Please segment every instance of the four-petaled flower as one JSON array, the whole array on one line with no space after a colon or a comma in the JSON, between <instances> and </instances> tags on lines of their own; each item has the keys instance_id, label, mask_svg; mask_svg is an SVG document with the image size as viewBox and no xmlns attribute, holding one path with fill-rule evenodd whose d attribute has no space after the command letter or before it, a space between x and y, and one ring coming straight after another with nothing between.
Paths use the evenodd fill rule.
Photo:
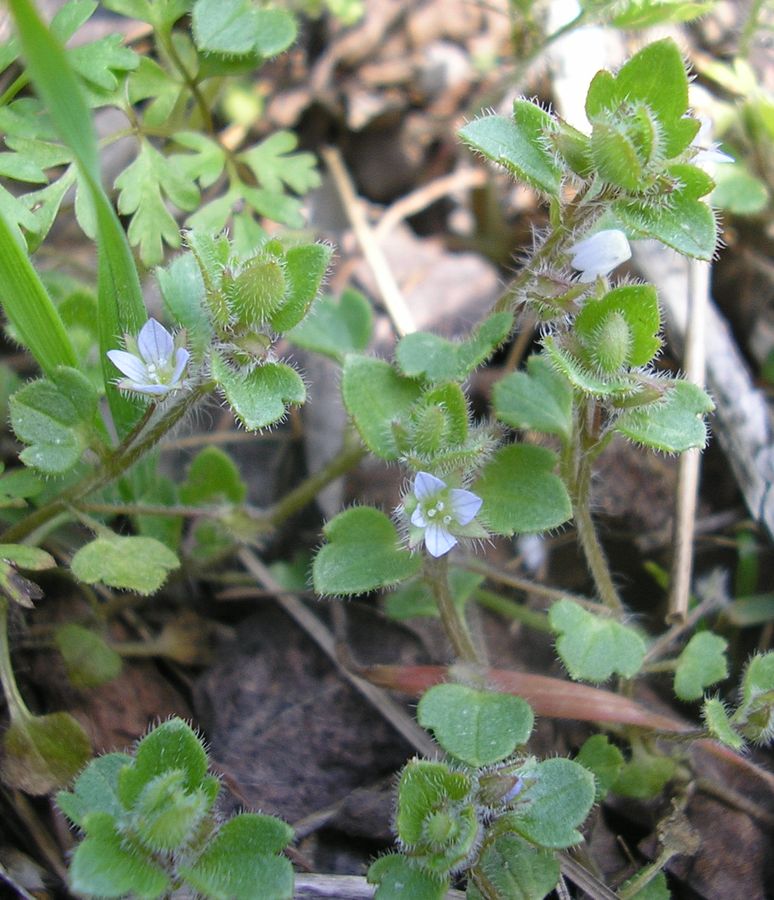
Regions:
<instances>
[{"instance_id":1,"label":"four-petaled flower","mask_svg":"<svg viewBox=\"0 0 774 900\"><path fill-rule=\"evenodd\" d=\"M458 542L455 532L472 522L482 504L483 500L471 491L457 488L449 488L444 481L426 472L418 472L414 480L413 491L417 504L411 516L411 524L423 530L423 539L428 552L434 557L439 557L450 551Z\"/></svg>"},{"instance_id":2,"label":"four-petaled flower","mask_svg":"<svg viewBox=\"0 0 774 900\"><path fill-rule=\"evenodd\" d=\"M585 283L593 282L599 276L606 276L618 266L631 257L631 249L625 234L622 231L615 229L601 231L577 243L569 249L574 255L571 261L572 267L581 271L580 282Z\"/></svg>"},{"instance_id":3,"label":"four-petaled flower","mask_svg":"<svg viewBox=\"0 0 774 900\"><path fill-rule=\"evenodd\" d=\"M189 352L184 348L175 346L175 342L171 334L154 318L150 318L141 329L136 340L127 337L126 344L131 352L119 350L109 350L107 355L113 364L127 377L118 381L118 387L125 390L152 395L163 395L182 388L182 377L190 356Z\"/></svg>"}]
</instances>

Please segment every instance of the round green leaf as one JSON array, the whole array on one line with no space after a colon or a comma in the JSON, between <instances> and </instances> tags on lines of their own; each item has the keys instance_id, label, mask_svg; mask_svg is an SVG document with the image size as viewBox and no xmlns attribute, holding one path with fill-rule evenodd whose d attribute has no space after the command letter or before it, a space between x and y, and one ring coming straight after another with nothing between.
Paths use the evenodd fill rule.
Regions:
<instances>
[{"instance_id":1,"label":"round green leaf","mask_svg":"<svg viewBox=\"0 0 774 900\"><path fill-rule=\"evenodd\" d=\"M662 344L658 336L660 328L660 315L656 289L650 285L626 285L614 289L598 300L589 300L575 319L575 328L582 341L591 341L602 326L606 318L612 314L619 313L625 321L628 328L630 345L625 361L630 366L643 366L649 363Z\"/></svg>"},{"instance_id":2,"label":"round green leaf","mask_svg":"<svg viewBox=\"0 0 774 900\"><path fill-rule=\"evenodd\" d=\"M133 758L126 753L109 753L92 760L76 780L71 791L61 791L57 793L56 800L57 804L67 817L77 826L83 827L83 820L88 812L106 812L114 818L124 813L124 808L118 796L118 783L119 773Z\"/></svg>"},{"instance_id":3,"label":"round green leaf","mask_svg":"<svg viewBox=\"0 0 774 900\"><path fill-rule=\"evenodd\" d=\"M75 465L88 445L92 434L92 425L97 407L97 394L90 381L77 370L59 366L51 380L45 379L30 382L12 396L9 404L12 427L21 441L29 445L19 454L23 462L48 474L61 474Z\"/></svg>"},{"instance_id":4,"label":"round green leaf","mask_svg":"<svg viewBox=\"0 0 774 900\"><path fill-rule=\"evenodd\" d=\"M306 400L306 390L302 379L292 367L281 363L265 363L245 372L236 372L216 354L212 356L212 372L239 422L249 431L255 431L273 425L285 416L289 405L300 405Z\"/></svg>"},{"instance_id":5,"label":"round green leaf","mask_svg":"<svg viewBox=\"0 0 774 900\"><path fill-rule=\"evenodd\" d=\"M421 387L416 381L400 376L387 362L353 354L346 359L342 379L342 392L344 403L368 449L383 459L396 460L399 455L391 425L407 416L413 404L421 394Z\"/></svg>"},{"instance_id":6,"label":"round green leaf","mask_svg":"<svg viewBox=\"0 0 774 900\"><path fill-rule=\"evenodd\" d=\"M500 449L483 468L471 490L484 500L480 520L492 531L499 534L528 533L543 531L560 526L572 516L572 506L563 482L553 472L556 462L556 455L546 448L523 444L513 444Z\"/></svg>"},{"instance_id":7,"label":"round green leaf","mask_svg":"<svg viewBox=\"0 0 774 900\"><path fill-rule=\"evenodd\" d=\"M371 507L355 507L339 514L325 526L324 532L327 542L316 555L313 565L313 579L315 592L325 595L349 595L367 592L383 586L393 585L417 573L421 566L421 554L412 554L399 546L399 539L394 525L386 515Z\"/></svg>"},{"instance_id":8,"label":"round green leaf","mask_svg":"<svg viewBox=\"0 0 774 900\"><path fill-rule=\"evenodd\" d=\"M127 846L124 835L120 833L112 816L105 812L92 812L87 815L83 823L88 836L76 848L70 869L70 886L77 895L111 898L131 895L151 900L163 896L169 884L169 878L151 858L134 847Z\"/></svg>"},{"instance_id":9,"label":"round green leaf","mask_svg":"<svg viewBox=\"0 0 774 900\"><path fill-rule=\"evenodd\" d=\"M691 448L704 448L707 438L707 427L703 417L714 409L714 404L707 394L698 386L685 381L675 381L668 388L662 398L649 404L628 409L618 418L615 428L633 442L667 453L681 453Z\"/></svg>"},{"instance_id":10,"label":"round green leaf","mask_svg":"<svg viewBox=\"0 0 774 900\"><path fill-rule=\"evenodd\" d=\"M244 813L234 817L225 823L201 856L191 865L180 867L185 881L206 897L227 897L231 900L254 900L258 895L266 900L290 900L293 896L293 870L289 859L278 855L292 839L292 829L279 819L266 815L251 813Z\"/></svg>"},{"instance_id":11,"label":"round green leaf","mask_svg":"<svg viewBox=\"0 0 774 900\"><path fill-rule=\"evenodd\" d=\"M566 758L554 758L539 763L533 760L527 763L520 773L526 786L519 796L519 803L513 811L502 817L502 822L531 842L549 848L562 848L578 843L582 838L577 828L586 818L594 802L595 794L594 776L581 765Z\"/></svg>"},{"instance_id":12,"label":"round green leaf","mask_svg":"<svg viewBox=\"0 0 774 900\"><path fill-rule=\"evenodd\" d=\"M635 630L619 623L613 618L592 614L573 601L565 599L553 604L549 612L549 622L553 631L559 635L556 642L556 649L572 678L596 683L604 681L616 673L628 678L633 677L641 668L646 650L645 642Z\"/></svg>"},{"instance_id":13,"label":"round green leaf","mask_svg":"<svg viewBox=\"0 0 774 900\"><path fill-rule=\"evenodd\" d=\"M624 764L624 759L620 750L610 743L607 735L597 734L587 739L581 748L576 758L577 762L585 767L594 774L596 781L596 800L602 800L619 776Z\"/></svg>"},{"instance_id":14,"label":"round green leaf","mask_svg":"<svg viewBox=\"0 0 774 900\"><path fill-rule=\"evenodd\" d=\"M725 652L728 645L726 639L707 631L694 634L679 656L674 682L674 687L677 697L685 701L696 700L702 697L703 689L728 677L728 667Z\"/></svg>"},{"instance_id":15,"label":"round green leaf","mask_svg":"<svg viewBox=\"0 0 774 900\"><path fill-rule=\"evenodd\" d=\"M442 684L433 687L424 694L418 706L417 717L420 724L433 732L437 740L447 753L474 767L489 765L509 757L516 748L526 742L532 730L534 719L532 710L526 701L513 695L478 690L459 684Z\"/></svg>"},{"instance_id":16,"label":"round green leaf","mask_svg":"<svg viewBox=\"0 0 774 900\"><path fill-rule=\"evenodd\" d=\"M510 373L494 386L493 397L495 412L498 419L513 428L531 430L557 435L565 440L569 439L572 428L572 390L566 379L554 370L549 361L542 355L533 355L527 361L527 371Z\"/></svg>"},{"instance_id":17,"label":"round green leaf","mask_svg":"<svg viewBox=\"0 0 774 900\"><path fill-rule=\"evenodd\" d=\"M158 776L167 774L170 770L178 770L186 775L183 785L186 791L192 792L203 785L207 777L208 761L207 755L200 739L189 725L180 718L175 717L161 724L146 735L138 744L134 761L120 772L119 793L122 803L128 808L132 807L145 787Z\"/></svg>"},{"instance_id":18,"label":"round green leaf","mask_svg":"<svg viewBox=\"0 0 774 900\"><path fill-rule=\"evenodd\" d=\"M526 100L517 100L514 104L513 118L489 114L477 119L462 128L459 133L462 140L472 148L494 162L507 168L517 179L550 196L559 197L562 172L545 145L545 135L553 126L553 117L538 106Z\"/></svg>"},{"instance_id":19,"label":"round green leaf","mask_svg":"<svg viewBox=\"0 0 774 900\"><path fill-rule=\"evenodd\" d=\"M77 551L71 562L72 571L79 580L89 584L102 583L114 588L131 590L144 595L152 594L162 586L169 572L179 567L180 563L176 555L160 541L148 537L132 536L121 536L112 534L94 540Z\"/></svg>"},{"instance_id":20,"label":"round green leaf","mask_svg":"<svg viewBox=\"0 0 774 900\"><path fill-rule=\"evenodd\" d=\"M768 204L769 198L769 193L765 184L753 175L741 164L729 164L725 163L719 167L715 176L716 186L711 197L712 204L719 208L736 215L747 216L753 216L764 212Z\"/></svg>"},{"instance_id":21,"label":"round green leaf","mask_svg":"<svg viewBox=\"0 0 774 900\"><path fill-rule=\"evenodd\" d=\"M444 878L422 870L416 863L403 856L396 854L391 854L377 859L370 867L367 874L368 883L377 885L375 900L406 900L410 898L417 900L444 900L448 887L448 878Z\"/></svg>"}]
</instances>

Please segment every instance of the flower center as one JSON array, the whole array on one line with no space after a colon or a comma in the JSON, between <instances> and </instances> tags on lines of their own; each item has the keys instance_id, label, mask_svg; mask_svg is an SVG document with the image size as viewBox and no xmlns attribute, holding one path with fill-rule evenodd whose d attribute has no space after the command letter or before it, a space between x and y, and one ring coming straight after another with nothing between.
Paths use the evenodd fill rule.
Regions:
<instances>
[{"instance_id":1,"label":"flower center","mask_svg":"<svg viewBox=\"0 0 774 900\"><path fill-rule=\"evenodd\" d=\"M437 496L427 501L423 506L424 515L427 519L432 520L437 518L441 519L443 525L448 526L454 521L453 516L448 513L443 514L447 507L447 502L443 499Z\"/></svg>"}]
</instances>

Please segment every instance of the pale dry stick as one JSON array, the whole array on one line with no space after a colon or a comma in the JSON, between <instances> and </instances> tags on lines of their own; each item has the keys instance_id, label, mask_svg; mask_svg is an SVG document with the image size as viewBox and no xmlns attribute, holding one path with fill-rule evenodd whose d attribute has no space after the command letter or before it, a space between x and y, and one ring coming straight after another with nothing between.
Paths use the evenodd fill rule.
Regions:
<instances>
[{"instance_id":1,"label":"pale dry stick","mask_svg":"<svg viewBox=\"0 0 774 900\"><path fill-rule=\"evenodd\" d=\"M701 453L700 448L692 448L682 454L679 461L674 530L675 544L671 570L671 589L669 599L669 608L666 618L667 624L680 624L686 621L689 606L691 579L693 567L693 545L699 482ZM705 353L706 312L709 293L710 271L708 262L692 259L688 266L688 315L684 354L685 378L703 388L705 379L706 360Z\"/></svg>"},{"instance_id":2,"label":"pale dry stick","mask_svg":"<svg viewBox=\"0 0 774 900\"><path fill-rule=\"evenodd\" d=\"M420 753L430 758L438 757L438 748L423 729L382 689L360 678L346 668L339 659L333 634L298 598L289 595L274 578L261 560L248 548L242 548L238 555L241 562L263 587L276 593L276 602L307 634L331 660L345 679Z\"/></svg>"},{"instance_id":3,"label":"pale dry stick","mask_svg":"<svg viewBox=\"0 0 774 900\"><path fill-rule=\"evenodd\" d=\"M433 203L458 190L466 190L486 185L488 174L483 168L471 169L465 168L435 179L403 196L388 207L373 230L374 237L380 242L403 220L424 210Z\"/></svg>"},{"instance_id":4,"label":"pale dry stick","mask_svg":"<svg viewBox=\"0 0 774 900\"><path fill-rule=\"evenodd\" d=\"M22 900L35 900L37 899L27 892L25 888L21 886L5 868L0 863L0 882L4 883L11 891L15 892L16 896Z\"/></svg>"},{"instance_id":5,"label":"pale dry stick","mask_svg":"<svg viewBox=\"0 0 774 900\"><path fill-rule=\"evenodd\" d=\"M321 149L321 154L332 177L343 207L367 262L372 272L386 309L397 333L401 337L417 330L415 322L371 227L363 211L362 202L358 196L340 153L333 146Z\"/></svg>"}]
</instances>

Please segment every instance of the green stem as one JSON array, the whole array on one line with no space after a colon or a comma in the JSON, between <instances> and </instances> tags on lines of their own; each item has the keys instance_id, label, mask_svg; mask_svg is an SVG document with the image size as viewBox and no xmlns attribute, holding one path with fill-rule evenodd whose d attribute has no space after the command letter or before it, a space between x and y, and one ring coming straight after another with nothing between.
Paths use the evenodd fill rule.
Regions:
<instances>
[{"instance_id":1,"label":"green stem","mask_svg":"<svg viewBox=\"0 0 774 900\"><path fill-rule=\"evenodd\" d=\"M590 511L590 491L592 468L598 437L594 422L596 409L593 399L584 399L576 410L573 440L564 454L562 462L563 473L572 501L574 519L581 546L600 599L606 607L618 614L624 612L624 607L613 581L606 555L599 539Z\"/></svg>"},{"instance_id":2,"label":"green stem","mask_svg":"<svg viewBox=\"0 0 774 900\"><path fill-rule=\"evenodd\" d=\"M480 605L508 618L515 620L535 630L547 633L551 632L546 614L529 609L523 605L484 588L478 588L474 595L475 600Z\"/></svg>"},{"instance_id":3,"label":"green stem","mask_svg":"<svg viewBox=\"0 0 774 900\"><path fill-rule=\"evenodd\" d=\"M169 28L157 29L157 37L160 44L168 58L181 75L190 91L200 112L205 128L210 135L214 133L214 125L209 107L201 91L195 76L191 75L177 51Z\"/></svg>"},{"instance_id":4,"label":"green stem","mask_svg":"<svg viewBox=\"0 0 774 900\"><path fill-rule=\"evenodd\" d=\"M8 600L0 597L0 678L11 721L16 721L20 719L31 718L32 714L26 705L16 682L13 670L8 639Z\"/></svg>"},{"instance_id":5,"label":"green stem","mask_svg":"<svg viewBox=\"0 0 774 900\"><path fill-rule=\"evenodd\" d=\"M459 660L481 666L482 662L472 640L466 624L453 600L449 586L448 575L448 557L433 558L427 555L424 561L424 577L431 589L438 609L442 624Z\"/></svg>"},{"instance_id":6,"label":"green stem","mask_svg":"<svg viewBox=\"0 0 774 900\"><path fill-rule=\"evenodd\" d=\"M130 516L137 516L141 515L150 516L196 518L221 518L222 512L219 508L214 508L180 505L170 505L135 503L118 503L80 502L74 505L75 509L87 513L95 513L100 515L117 516L121 515Z\"/></svg>"},{"instance_id":7,"label":"green stem","mask_svg":"<svg viewBox=\"0 0 774 900\"><path fill-rule=\"evenodd\" d=\"M582 464L579 483L573 498L573 513L579 539L590 571L593 578L601 601L614 612L622 614L624 607L613 581L606 555L600 541L590 512L589 495L590 474L586 465Z\"/></svg>"},{"instance_id":8,"label":"green stem","mask_svg":"<svg viewBox=\"0 0 774 900\"><path fill-rule=\"evenodd\" d=\"M320 470L307 478L275 504L268 512L266 517L270 525L277 527L312 502L319 492L330 483L356 466L365 455L366 451L355 436L350 432L345 434L341 451Z\"/></svg>"},{"instance_id":9,"label":"green stem","mask_svg":"<svg viewBox=\"0 0 774 900\"><path fill-rule=\"evenodd\" d=\"M0 97L0 107L4 106L11 102L18 93L26 87L29 82L29 77L28 73L24 72L14 80Z\"/></svg>"}]
</instances>

